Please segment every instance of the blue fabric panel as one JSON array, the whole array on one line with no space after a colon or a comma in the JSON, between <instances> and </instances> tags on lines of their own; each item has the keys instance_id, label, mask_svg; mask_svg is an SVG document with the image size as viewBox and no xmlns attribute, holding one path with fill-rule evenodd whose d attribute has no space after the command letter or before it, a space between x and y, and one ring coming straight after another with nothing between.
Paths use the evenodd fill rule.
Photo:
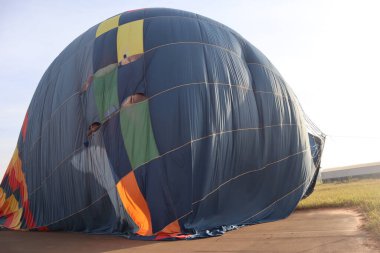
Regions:
<instances>
[{"instance_id":1,"label":"blue fabric panel","mask_svg":"<svg viewBox=\"0 0 380 253\"><path fill-rule=\"evenodd\" d=\"M199 24L196 19L190 19L181 17L171 16L162 16L164 17L148 19L144 21L144 50L148 51L156 47L161 46L172 43L191 42L202 42L202 37Z\"/></svg>"},{"instance_id":2,"label":"blue fabric panel","mask_svg":"<svg viewBox=\"0 0 380 253\"><path fill-rule=\"evenodd\" d=\"M235 172L230 171L236 175L218 175L219 169L229 167L230 163L221 158L213 164L208 163L207 155L203 155L203 159L199 156L199 163L192 165L199 170L193 174L193 182L198 182L198 185L194 185L192 189L204 192L194 202L192 214L182 220L184 226L188 228L192 227L196 230L202 230L212 227L217 227L225 225L225 219L231 219L231 224L239 224L258 223L263 217L274 220L287 216L295 207L302 195L302 190L287 199L287 208L277 212L266 212L260 213L287 194L309 179L292 166L307 166L308 164L300 158L302 154L290 158L285 161L268 165L265 169L259 170L255 172L244 174L248 171L263 168L257 160L255 156L261 154L254 152L250 161L241 161L237 160L233 162ZM211 166L216 169L208 175L200 175L204 166ZM216 191L209 195L205 194L210 192L223 182L232 178L236 178L223 185ZM195 153L201 155L206 153L204 148ZM193 146L204 147L204 143L198 143ZM245 220L257 213L261 214L246 221ZM298 176L297 180L293 180L293 176ZM225 136L218 139L225 139L229 137ZM273 177L273 173L280 176ZM202 187L209 187L209 189L201 188ZM213 141L209 139L209 144ZM288 200L293 198L293 202Z\"/></svg>"},{"instance_id":3,"label":"blue fabric panel","mask_svg":"<svg viewBox=\"0 0 380 253\"><path fill-rule=\"evenodd\" d=\"M119 25L121 25L138 20L143 19L144 19L144 10L134 10L136 11L131 10L133 11L128 11L121 14L119 20Z\"/></svg>"},{"instance_id":4,"label":"blue fabric panel","mask_svg":"<svg viewBox=\"0 0 380 253\"><path fill-rule=\"evenodd\" d=\"M93 59L93 73L96 73L96 71L109 65L118 62L117 57L117 46L116 42L117 34L117 28L115 28L103 34L97 38L96 38L94 46Z\"/></svg>"},{"instance_id":5,"label":"blue fabric panel","mask_svg":"<svg viewBox=\"0 0 380 253\"><path fill-rule=\"evenodd\" d=\"M145 55L145 72L147 84L147 94L149 97L163 91L179 85L197 82L204 82L207 77L205 71L206 67L205 62L205 57L202 44L176 44L173 45L162 47L152 51L147 52Z\"/></svg>"},{"instance_id":6,"label":"blue fabric panel","mask_svg":"<svg viewBox=\"0 0 380 253\"><path fill-rule=\"evenodd\" d=\"M244 42L244 51L245 59L247 63L257 63L265 66L272 67L272 65L270 61L266 58L264 54L251 44L249 42L245 41Z\"/></svg>"},{"instance_id":7,"label":"blue fabric panel","mask_svg":"<svg viewBox=\"0 0 380 253\"><path fill-rule=\"evenodd\" d=\"M109 161L111 165L114 174L115 182L117 182L129 173L132 169L125 147L121 132L120 118L117 114L117 116L113 117L103 125L103 129L104 143L107 153Z\"/></svg>"},{"instance_id":8,"label":"blue fabric panel","mask_svg":"<svg viewBox=\"0 0 380 253\"><path fill-rule=\"evenodd\" d=\"M189 102L186 97L187 93L191 88L184 88L182 89L172 91L174 92L169 92L150 100L149 107L151 115L151 120L152 128L155 138L158 150L161 155L169 151L190 141L191 140L190 121L191 119L186 104ZM170 102L170 106L167 106L168 102Z\"/></svg>"},{"instance_id":9,"label":"blue fabric panel","mask_svg":"<svg viewBox=\"0 0 380 253\"><path fill-rule=\"evenodd\" d=\"M230 51L224 49L216 46L208 45L204 47L206 63L207 77L208 82L213 83L219 83L235 85L241 86L246 88L250 88L251 78L250 74L243 59L236 55Z\"/></svg>"},{"instance_id":10,"label":"blue fabric panel","mask_svg":"<svg viewBox=\"0 0 380 253\"><path fill-rule=\"evenodd\" d=\"M75 215L62 220L47 226L51 230L79 231L90 233L110 233L122 231L128 231L128 225L124 223L125 224L115 222L117 219L116 214L113 210L111 200L107 197L105 197L95 203L87 209L80 213L80 215ZM104 224L109 224L109 226L105 227ZM108 215L104 215L105 211Z\"/></svg>"},{"instance_id":11,"label":"blue fabric panel","mask_svg":"<svg viewBox=\"0 0 380 253\"><path fill-rule=\"evenodd\" d=\"M161 95L151 99L150 104L151 119L157 145L161 154L193 140L217 133L239 129L254 128L260 127L257 117L257 111L254 103L255 99L252 91L226 85L207 84L193 84L166 92ZM246 102L245 106L239 103L243 98ZM190 107L186 106L189 104L193 105ZM234 115L233 119L230 115Z\"/></svg>"},{"instance_id":12,"label":"blue fabric panel","mask_svg":"<svg viewBox=\"0 0 380 253\"><path fill-rule=\"evenodd\" d=\"M152 220L153 232L157 232L161 230L167 225L191 211L192 183L192 170L191 147L188 146L184 148L177 150L161 158L156 159L149 163L135 170L136 179L141 190L147 201L150 211Z\"/></svg>"},{"instance_id":13,"label":"blue fabric panel","mask_svg":"<svg viewBox=\"0 0 380 253\"><path fill-rule=\"evenodd\" d=\"M168 8L149 8L141 10L145 12L145 18L150 18L166 16L176 16L181 17L196 18L196 14L185 11L172 9Z\"/></svg>"},{"instance_id":14,"label":"blue fabric panel","mask_svg":"<svg viewBox=\"0 0 380 253\"><path fill-rule=\"evenodd\" d=\"M136 93L145 93L144 69L144 58L142 57L137 60L133 62L126 64L128 65L119 66L118 73L118 94L120 103L121 105L125 98Z\"/></svg>"},{"instance_id":15,"label":"blue fabric panel","mask_svg":"<svg viewBox=\"0 0 380 253\"><path fill-rule=\"evenodd\" d=\"M242 47L237 37L227 29L221 26L216 26L214 23L198 21L199 25L202 35L202 42L213 45L217 45L217 46L229 51L234 54L235 54L239 57L243 56L242 55Z\"/></svg>"}]
</instances>

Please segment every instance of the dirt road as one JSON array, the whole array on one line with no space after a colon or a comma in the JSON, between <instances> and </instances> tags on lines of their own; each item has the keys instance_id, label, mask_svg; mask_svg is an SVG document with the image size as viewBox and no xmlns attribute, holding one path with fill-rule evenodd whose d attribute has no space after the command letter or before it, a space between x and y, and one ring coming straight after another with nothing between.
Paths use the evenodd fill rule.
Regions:
<instances>
[{"instance_id":1,"label":"dirt road","mask_svg":"<svg viewBox=\"0 0 380 253\"><path fill-rule=\"evenodd\" d=\"M336 209L323 209L325 210L297 211L285 220L252 226L229 232L222 236L218 237L188 241L156 242L132 241L114 236L89 235L78 233L48 232L20 232L0 231L0 253L26 252L31 253L52 252L56 253L63 252L86 252L97 253L110 252L114 253L131 252L150 252L154 253L163 252L167 253L174 252L380 252L380 248L375 245L366 232L360 229L361 223L360 215L352 210Z\"/></svg>"}]
</instances>

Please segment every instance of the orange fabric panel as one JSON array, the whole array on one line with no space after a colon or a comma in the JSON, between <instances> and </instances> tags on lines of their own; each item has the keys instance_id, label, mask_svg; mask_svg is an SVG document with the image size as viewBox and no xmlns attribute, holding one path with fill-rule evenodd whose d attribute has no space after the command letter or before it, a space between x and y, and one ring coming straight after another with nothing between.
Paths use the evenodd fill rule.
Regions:
<instances>
[{"instance_id":1,"label":"orange fabric panel","mask_svg":"<svg viewBox=\"0 0 380 253\"><path fill-rule=\"evenodd\" d=\"M9 164L5 174L8 178L8 184L12 192L19 190L19 198L16 200L15 195L6 196L6 195L2 188L0 188L0 216L7 216L6 223L5 221L4 226L13 229L20 229L21 224L21 220L24 218L26 220L26 224L29 229L35 226L33 216L29 208L28 194L25 176L22 169L22 162L19 156L18 148L16 148L12 157L10 164Z\"/></svg>"},{"instance_id":2,"label":"orange fabric panel","mask_svg":"<svg viewBox=\"0 0 380 253\"><path fill-rule=\"evenodd\" d=\"M166 226L166 227L156 234L155 240L165 240L169 238L184 239L188 238L189 236L190 235L182 234L180 226L178 220L176 220L174 221Z\"/></svg>"},{"instance_id":3,"label":"orange fabric panel","mask_svg":"<svg viewBox=\"0 0 380 253\"><path fill-rule=\"evenodd\" d=\"M0 212L1 216L8 216L15 212L19 209L18 202L14 196L15 195L12 195L8 198L7 198L1 207L1 208Z\"/></svg>"},{"instance_id":4,"label":"orange fabric panel","mask_svg":"<svg viewBox=\"0 0 380 253\"><path fill-rule=\"evenodd\" d=\"M176 220L174 221L168 225L157 234L163 234L161 233L168 234L176 234L181 233L181 230L179 225L178 220Z\"/></svg>"},{"instance_id":5,"label":"orange fabric panel","mask_svg":"<svg viewBox=\"0 0 380 253\"><path fill-rule=\"evenodd\" d=\"M150 212L147 203L138 186L135 175L133 171L132 171L125 176L117 183L117 189L122 202L125 209L138 227L140 228L136 233L143 236L152 235L152 228Z\"/></svg>"},{"instance_id":6,"label":"orange fabric panel","mask_svg":"<svg viewBox=\"0 0 380 253\"><path fill-rule=\"evenodd\" d=\"M28 113L26 113L23 123L21 133L22 131L22 136L24 142L25 140L27 130L28 122Z\"/></svg>"},{"instance_id":7,"label":"orange fabric panel","mask_svg":"<svg viewBox=\"0 0 380 253\"><path fill-rule=\"evenodd\" d=\"M7 219L4 224L7 228L14 229L20 229L21 225L21 222L23 210L21 207L20 209L18 209L10 215Z\"/></svg>"},{"instance_id":8,"label":"orange fabric panel","mask_svg":"<svg viewBox=\"0 0 380 253\"><path fill-rule=\"evenodd\" d=\"M19 157L19 155L18 148L16 148L14 152L13 156L5 174L6 175L8 175L8 182L11 189L14 193L18 188L20 191L20 202L23 202L28 200L28 196L27 191L26 182L24 174L22 170L22 163Z\"/></svg>"},{"instance_id":9,"label":"orange fabric panel","mask_svg":"<svg viewBox=\"0 0 380 253\"><path fill-rule=\"evenodd\" d=\"M0 187L0 206L1 208L4 204L6 199L5 191L4 193L3 188ZM1 210L0 208L0 212L1 214Z\"/></svg>"}]
</instances>

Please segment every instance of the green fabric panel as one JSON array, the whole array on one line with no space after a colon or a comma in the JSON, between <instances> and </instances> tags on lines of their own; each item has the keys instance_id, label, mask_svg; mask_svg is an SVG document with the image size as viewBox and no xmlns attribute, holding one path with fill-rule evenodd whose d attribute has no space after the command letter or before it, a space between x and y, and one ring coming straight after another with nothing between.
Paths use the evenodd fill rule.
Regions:
<instances>
[{"instance_id":1,"label":"green fabric panel","mask_svg":"<svg viewBox=\"0 0 380 253\"><path fill-rule=\"evenodd\" d=\"M152 129L149 110L149 105L148 100L131 105L126 108L122 108L120 112L120 118L121 130L126 150L133 169L135 169L141 165L159 156L159 154Z\"/></svg>"},{"instance_id":2,"label":"green fabric panel","mask_svg":"<svg viewBox=\"0 0 380 253\"><path fill-rule=\"evenodd\" d=\"M106 116L115 111L119 108L118 90L117 83L117 64L112 64L100 70L95 73L93 82L94 88L94 93L96 104L98 111L100 120L103 121Z\"/></svg>"}]
</instances>

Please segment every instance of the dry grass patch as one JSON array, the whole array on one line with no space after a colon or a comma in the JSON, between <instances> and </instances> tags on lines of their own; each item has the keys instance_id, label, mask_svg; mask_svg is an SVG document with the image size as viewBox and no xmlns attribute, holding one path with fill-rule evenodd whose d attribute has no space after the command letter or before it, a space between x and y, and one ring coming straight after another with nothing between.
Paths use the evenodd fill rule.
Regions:
<instances>
[{"instance_id":1,"label":"dry grass patch","mask_svg":"<svg viewBox=\"0 0 380 253\"><path fill-rule=\"evenodd\" d=\"M375 235L380 236L380 179L364 179L362 180L351 180L346 182L336 183L317 184L314 193L308 198L301 201L297 208L298 209L306 209L321 208L336 207L355 208L362 212L366 219L365 228L374 233Z\"/></svg>"}]
</instances>

